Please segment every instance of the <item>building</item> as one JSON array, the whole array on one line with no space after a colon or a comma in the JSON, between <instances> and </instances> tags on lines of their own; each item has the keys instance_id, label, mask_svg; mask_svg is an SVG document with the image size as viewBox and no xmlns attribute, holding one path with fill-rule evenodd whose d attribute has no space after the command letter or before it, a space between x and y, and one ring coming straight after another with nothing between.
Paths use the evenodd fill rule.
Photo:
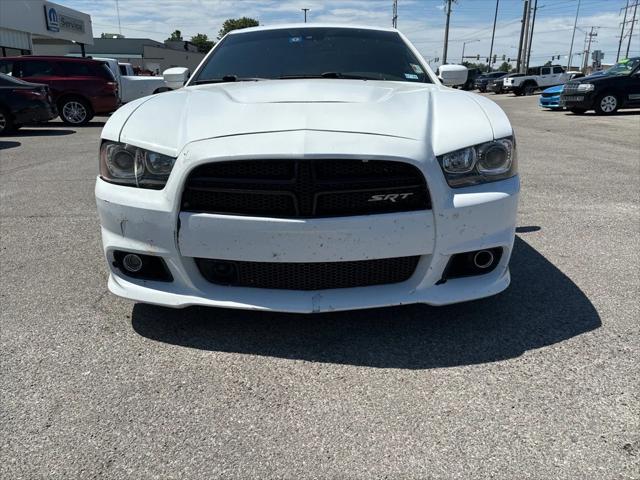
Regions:
<instances>
[{"instance_id":1,"label":"building","mask_svg":"<svg viewBox=\"0 0 640 480\"><path fill-rule=\"evenodd\" d=\"M90 15L54 3L42 0L0 0L0 57L34 53L34 44L40 40L56 43L63 46L75 47L81 55L86 46L92 45L94 41Z\"/></svg>"},{"instance_id":2,"label":"building","mask_svg":"<svg viewBox=\"0 0 640 480\"><path fill-rule=\"evenodd\" d=\"M144 38L119 38L115 35L105 35L104 38L92 38L92 45L87 45L85 49L86 55L95 57L114 58L121 62L131 63L135 67L153 72L160 73L168 68L177 66L186 67L193 71L206 55L197 51L197 47L189 42L185 41L165 41L164 43ZM80 45L75 44L66 44L50 39L37 39L34 43L34 54L43 55L71 55L78 56L82 54Z\"/></svg>"}]
</instances>

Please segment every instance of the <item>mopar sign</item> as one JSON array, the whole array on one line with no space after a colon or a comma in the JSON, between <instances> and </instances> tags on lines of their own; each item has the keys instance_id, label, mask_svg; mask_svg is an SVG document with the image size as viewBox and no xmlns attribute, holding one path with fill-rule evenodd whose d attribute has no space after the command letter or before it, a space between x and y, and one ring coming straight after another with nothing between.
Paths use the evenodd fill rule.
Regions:
<instances>
[{"instance_id":1,"label":"mopar sign","mask_svg":"<svg viewBox=\"0 0 640 480\"><path fill-rule=\"evenodd\" d=\"M45 4L44 7L46 24L47 30L55 32L59 32L60 28L59 27L59 21L57 12L55 8Z\"/></svg>"},{"instance_id":2,"label":"mopar sign","mask_svg":"<svg viewBox=\"0 0 640 480\"><path fill-rule=\"evenodd\" d=\"M73 17L63 13L58 13L56 9L52 6L45 4L44 7L46 24L47 30L54 32L59 32L61 29L67 31L78 33L85 33L85 25L83 20Z\"/></svg>"}]
</instances>

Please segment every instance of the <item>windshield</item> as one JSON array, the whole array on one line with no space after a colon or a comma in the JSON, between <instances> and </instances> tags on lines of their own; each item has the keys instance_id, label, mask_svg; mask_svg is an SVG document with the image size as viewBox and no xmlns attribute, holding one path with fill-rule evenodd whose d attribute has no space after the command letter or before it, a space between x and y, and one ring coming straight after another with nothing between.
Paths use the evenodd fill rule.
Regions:
<instances>
[{"instance_id":1,"label":"windshield","mask_svg":"<svg viewBox=\"0 0 640 480\"><path fill-rule=\"evenodd\" d=\"M196 84L211 81L224 81L250 79L325 78L350 78L432 83L413 53L396 32L349 28L298 28L259 31L228 35L217 47L191 83Z\"/></svg>"},{"instance_id":2,"label":"windshield","mask_svg":"<svg viewBox=\"0 0 640 480\"><path fill-rule=\"evenodd\" d=\"M640 57L635 57L637 58L624 59L610 68L603 73L607 75L623 76L627 76L631 74L634 70L640 63Z\"/></svg>"}]
</instances>

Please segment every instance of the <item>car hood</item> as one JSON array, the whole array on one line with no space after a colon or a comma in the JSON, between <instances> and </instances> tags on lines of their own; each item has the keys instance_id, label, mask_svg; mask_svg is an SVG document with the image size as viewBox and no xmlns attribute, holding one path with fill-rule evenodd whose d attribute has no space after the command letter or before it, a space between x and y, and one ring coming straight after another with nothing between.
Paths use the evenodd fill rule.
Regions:
<instances>
[{"instance_id":1,"label":"car hood","mask_svg":"<svg viewBox=\"0 0 640 480\"><path fill-rule=\"evenodd\" d=\"M387 136L428 143L437 154L511 134L510 124L501 109L494 103L480 96L432 84L328 79L305 79L226 83L188 87L131 102L113 114L103 130L102 138L128 143L169 155L177 155L187 144L201 140L237 135L306 130L344 132Z\"/></svg>"},{"instance_id":2,"label":"car hood","mask_svg":"<svg viewBox=\"0 0 640 480\"><path fill-rule=\"evenodd\" d=\"M558 94L562 92L564 88L564 85L558 85L556 86L550 87L544 90L542 93L551 94L558 93Z\"/></svg>"}]
</instances>

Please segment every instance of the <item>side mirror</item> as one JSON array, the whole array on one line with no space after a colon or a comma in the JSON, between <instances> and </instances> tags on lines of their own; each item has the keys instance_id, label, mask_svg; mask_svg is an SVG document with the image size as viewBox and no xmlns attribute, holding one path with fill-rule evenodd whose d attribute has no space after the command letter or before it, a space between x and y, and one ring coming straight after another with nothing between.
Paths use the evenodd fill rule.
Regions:
<instances>
[{"instance_id":1,"label":"side mirror","mask_svg":"<svg viewBox=\"0 0 640 480\"><path fill-rule=\"evenodd\" d=\"M188 68L180 67L175 67L167 69L163 73L163 78L165 83L167 87L173 90L183 87L186 82L190 76L190 72Z\"/></svg>"},{"instance_id":2,"label":"side mirror","mask_svg":"<svg viewBox=\"0 0 640 480\"><path fill-rule=\"evenodd\" d=\"M446 86L464 85L467 80L468 76L468 70L465 66L459 65L441 65L438 70L438 77L441 82Z\"/></svg>"}]
</instances>

